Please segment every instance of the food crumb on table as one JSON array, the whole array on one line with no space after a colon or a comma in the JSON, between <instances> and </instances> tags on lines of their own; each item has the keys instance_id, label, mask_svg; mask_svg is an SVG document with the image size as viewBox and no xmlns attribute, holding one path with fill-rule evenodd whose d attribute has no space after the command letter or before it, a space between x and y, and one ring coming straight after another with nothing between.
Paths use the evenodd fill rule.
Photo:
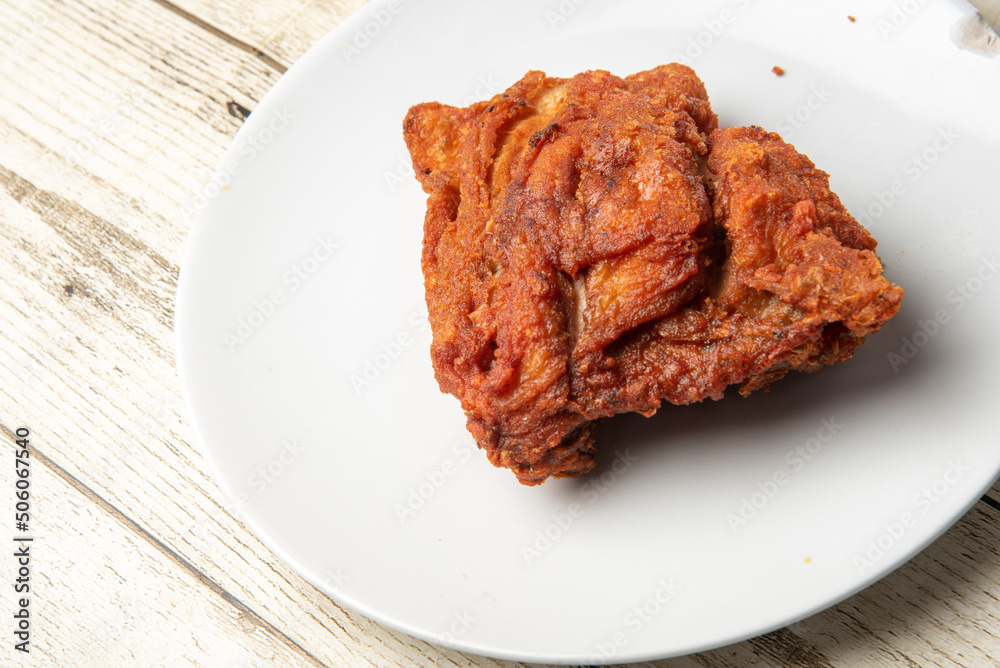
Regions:
<instances>
[{"instance_id":1,"label":"food crumb on table","mask_svg":"<svg viewBox=\"0 0 1000 668\"><path fill-rule=\"evenodd\" d=\"M782 76L785 74L785 70L781 67L776 65L772 68L772 72L776 75L778 76Z\"/></svg>"}]
</instances>

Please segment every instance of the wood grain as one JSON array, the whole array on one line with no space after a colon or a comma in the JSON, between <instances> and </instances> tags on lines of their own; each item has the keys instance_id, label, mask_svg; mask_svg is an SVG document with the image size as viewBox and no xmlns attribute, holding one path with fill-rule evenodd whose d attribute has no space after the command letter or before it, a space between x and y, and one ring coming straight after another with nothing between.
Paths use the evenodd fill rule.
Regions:
<instances>
[{"instance_id":1,"label":"wood grain","mask_svg":"<svg viewBox=\"0 0 1000 668\"><path fill-rule=\"evenodd\" d=\"M0 434L7 445L17 425L33 429L40 552L36 652L22 666L166 666L497 666L510 664L445 650L394 632L340 607L284 566L240 522L208 472L188 426L179 397L173 357L173 303L183 246L207 178L248 112L304 50L364 2L139 0L69 0L58 2L0 0L0 237ZM932 547L877 585L825 612L767 636L703 654L648 665L673 668L743 666L988 666L1000 664L999 503L982 503Z\"/></svg>"},{"instance_id":2,"label":"wood grain","mask_svg":"<svg viewBox=\"0 0 1000 668\"><path fill-rule=\"evenodd\" d=\"M392 666L402 650L430 665L445 655L466 666L465 658L427 646L412 650L413 640L377 629L370 621L345 613L286 569L226 510L226 502L210 478L180 411L172 354L172 307L180 255L190 216L164 214L182 209L193 192L174 176L203 166L197 189L238 126L223 102L231 98L251 101L273 83L277 75L244 50L213 42L212 34L155 5L65 3L56 10L46 6L2 8L29 18L48 12L42 26L60 25L61 30L38 30L25 51L47 56L23 59L22 68L4 70L2 113L4 131L0 181L3 263L2 321L5 344L2 360L3 405L17 408L3 420L33 426L49 458L125 519L121 526L158 538L155 547L176 563L187 563L204 577L203 585L236 601L249 600L263 612L243 617L243 624L262 619L291 629L280 641L323 664L336 665L349 661ZM130 111L105 131L95 122L92 154L74 154L80 116L110 114L101 104L148 74L153 90L126 94ZM52 104L42 115L30 114L54 93L31 82L53 79L78 101L76 114ZM91 56L118 41L137 51L135 58L152 63L148 73L131 72L132 59ZM160 84L157 57L168 58L188 75ZM151 154L164 160L138 180L133 175ZM47 60L66 46L65 63ZM102 77L81 75L87 61ZM311 637L309 652L294 643ZM248 72L255 82L240 86Z\"/></svg>"},{"instance_id":3,"label":"wood grain","mask_svg":"<svg viewBox=\"0 0 1000 668\"><path fill-rule=\"evenodd\" d=\"M204 578L196 571L180 564L157 541L134 526L122 525L122 515L100 501L84 485L33 450L32 469L33 487L39 490L31 550L34 561L32 665L92 667L141 665L204 666L208 656L222 666L274 665L281 666L323 665L283 637L280 631L261 622L254 612L218 591L206 590Z\"/></svg>"},{"instance_id":4,"label":"wood grain","mask_svg":"<svg viewBox=\"0 0 1000 668\"><path fill-rule=\"evenodd\" d=\"M286 67L299 58L310 47L354 11L367 4L368 0L340 0L336 2L327 2L320 0L294 0L286 2L270 2L266 0L253 0L249 2L240 2L236 0L176 0L176 5L193 14L205 18L225 32L249 43L258 45Z\"/></svg>"}]
</instances>

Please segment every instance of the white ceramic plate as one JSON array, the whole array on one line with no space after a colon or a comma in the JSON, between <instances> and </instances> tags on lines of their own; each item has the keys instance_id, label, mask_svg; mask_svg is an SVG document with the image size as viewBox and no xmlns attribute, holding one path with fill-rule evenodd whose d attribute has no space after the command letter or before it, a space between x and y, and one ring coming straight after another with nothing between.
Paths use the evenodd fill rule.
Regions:
<instances>
[{"instance_id":1,"label":"white ceramic plate","mask_svg":"<svg viewBox=\"0 0 1000 668\"><path fill-rule=\"evenodd\" d=\"M307 53L254 110L210 183L183 262L177 307L178 361L192 421L217 478L249 524L280 557L338 601L413 636L475 653L530 661L611 663L684 654L730 643L786 625L849 596L903 563L960 517L996 478L1000 463L994 424L1000 204L995 177L1000 147L1000 62L959 50L948 31L969 9L955 3L927 3L908 14L888 3L806 5L779 1L695 3L649 1L437 2L373 2ZM624 75L677 59L694 64L724 125L758 124L779 131L832 175L833 188L878 239L887 275L906 289L903 310L847 363L811 376L788 377L767 394L662 410L652 419L630 416L609 420L599 432L600 467L587 477L524 488L473 448L458 401L440 393L432 376L419 261L424 196L411 175L400 123L410 104L433 99L460 105L497 93L532 68L564 77L594 67Z\"/></svg>"}]
</instances>

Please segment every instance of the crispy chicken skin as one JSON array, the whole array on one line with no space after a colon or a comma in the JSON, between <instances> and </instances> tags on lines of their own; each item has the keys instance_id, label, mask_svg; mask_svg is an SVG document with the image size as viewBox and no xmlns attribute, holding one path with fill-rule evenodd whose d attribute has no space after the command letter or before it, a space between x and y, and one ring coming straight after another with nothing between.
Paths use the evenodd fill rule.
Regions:
<instances>
[{"instance_id":1,"label":"crispy chicken skin","mask_svg":"<svg viewBox=\"0 0 1000 668\"><path fill-rule=\"evenodd\" d=\"M583 473L594 467L594 429L601 418L632 410L651 416L664 400L675 405L721 397L726 386L740 382L742 394L764 387L792 369L810 371L849 358L860 342L898 310L903 291L883 279L873 240L828 189L828 176L777 136L756 128L718 128L705 88L691 69L674 63L624 78L594 70L563 80L532 71L503 94L462 109L429 102L411 108L403 124L416 175L428 195L422 262L433 341L431 355L439 387L461 399L470 431L495 465L511 468L524 485Z\"/></svg>"}]
</instances>

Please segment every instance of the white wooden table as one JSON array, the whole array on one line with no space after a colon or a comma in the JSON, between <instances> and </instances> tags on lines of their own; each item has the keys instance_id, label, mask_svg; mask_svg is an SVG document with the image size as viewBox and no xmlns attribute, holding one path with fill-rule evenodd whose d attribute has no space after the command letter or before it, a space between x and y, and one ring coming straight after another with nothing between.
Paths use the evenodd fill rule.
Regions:
<instances>
[{"instance_id":1,"label":"white wooden table","mask_svg":"<svg viewBox=\"0 0 1000 668\"><path fill-rule=\"evenodd\" d=\"M207 470L181 408L173 351L173 303L192 202L248 112L304 51L365 0L0 0L0 437L2 441L3 639L0 664L40 666L210 666L215 667L413 665L495 666L504 663L449 651L389 630L335 604L280 562L237 519ZM654 665L676 667L1000 666L1000 485L929 549L876 585L824 613L776 632L726 648ZM31 535L30 654L15 651L15 537ZM29 429L32 517L28 533L14 529L16 429Z\"/></svg>"}]
</instances>

